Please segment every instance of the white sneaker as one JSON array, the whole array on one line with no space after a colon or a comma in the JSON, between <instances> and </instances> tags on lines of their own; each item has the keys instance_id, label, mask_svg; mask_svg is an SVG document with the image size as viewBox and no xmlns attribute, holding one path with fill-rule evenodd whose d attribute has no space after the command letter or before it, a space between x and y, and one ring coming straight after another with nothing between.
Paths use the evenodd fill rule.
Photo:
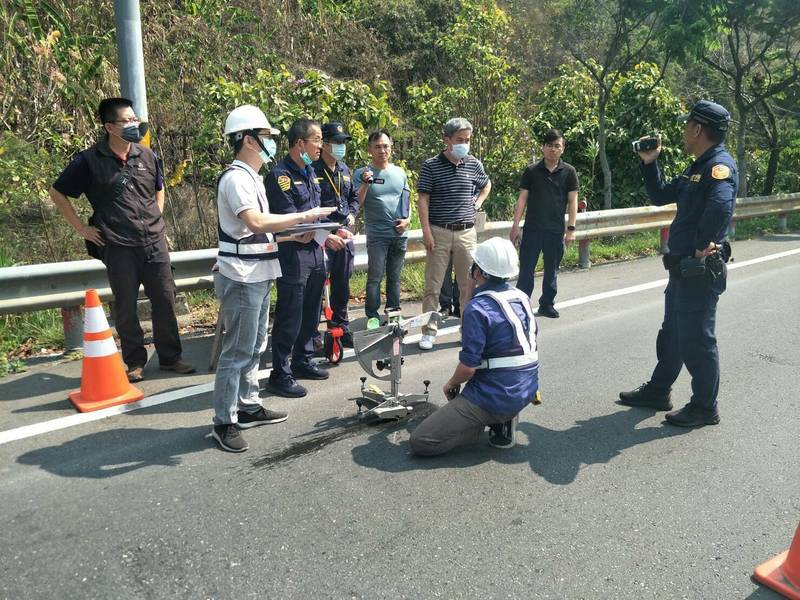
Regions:
<instances>
[{"instance_id":1,"label":"white sneaker","mask_svg":"<svg viewBox=\"0 0 800 600\"><path fill-rule=\"evenodd\" d=\"M423 334L418 344L419 348L423 350L431 350L434 344L435 336L431 335Z\"/></svg>"}]
</instances>

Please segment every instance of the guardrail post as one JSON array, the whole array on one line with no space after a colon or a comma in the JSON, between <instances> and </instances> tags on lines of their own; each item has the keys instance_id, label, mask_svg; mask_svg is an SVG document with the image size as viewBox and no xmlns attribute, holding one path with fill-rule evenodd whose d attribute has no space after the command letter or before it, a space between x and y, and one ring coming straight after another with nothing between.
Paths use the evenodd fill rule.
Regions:
<instances>
[{"instance_id":1,"label":"guardrail post","mask_svg":"<svg viewBox=\"0 0 800 600\"><path fill-rule=\"evenodd\" d=\"M590 253L590 243L589 239L583 239L579 241L579 264L580 268L591 268Z\"/></svg>"},{"instance_id":2,"label":"guardrail post","mask_svg":"<svg viewBox=\"0 0 800 600\"><path fill-rule=\"evenodd\" d=\"M778 231L785 234L788 230L787 215L785 214L778 215L777 227Z\"/></svg>"},{"instance_id":3,"label":"guardrail post","mask_svg":"<svg viewBox=\"0 0 800 600\"><path fill-rule=\"evenodd\" d=\"M591 267L590 254L590 240L587 238L578 241L579 259L579 264L580 268L587 269ZM578 205L578 211L582 213L586 212L588 206L586 200L581 200Z\"/></svg>"},{"instance_id":4,"label":"guardrail post","mask_svg":"<svg viewBox=\"0 0 800 600\"><path fill-rule=\"evenodd\" d=\"M64 334L64 351L67 353L83 347L83 325L81 307L80 305L61 308Z\"/></svg>"},{"instance_id":5,"label":"guardrail post","mask_svg":"<svg viewBox=\"0 0 800 600\"><path fill-rule=\"evenodd\" d=\"M669 253L668 241L670 228L666 227L660 229L660 254L665 255Z\"/></svg>"},{"instance_id":6,"label":"guardrail post","mask_svg":"<svg viewBox=\"0 0 800 600\"><path fill-rule=\"evenodd\" d=\"M732 218L730 222L727 234L728 239L732 241L735 240L736 234L736 219Z\"/></svg>"}]
</instances>

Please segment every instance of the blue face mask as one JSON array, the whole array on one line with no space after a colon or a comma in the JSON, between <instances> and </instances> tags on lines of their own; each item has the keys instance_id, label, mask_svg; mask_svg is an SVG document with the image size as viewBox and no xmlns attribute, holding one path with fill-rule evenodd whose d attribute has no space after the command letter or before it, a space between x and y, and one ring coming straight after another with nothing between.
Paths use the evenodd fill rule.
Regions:
<instances>
[{"instance_id":1,"label":"blue face mask","mask_svg":"<svg viewBox=\"0 0 800 600\"><path fill-rule=\"evenodd\" d=\"M345 157L346 153L346 144L343 143L339 144L332 143L330 152L332 156L334 156L337 160L341 160Z\"/></svg>"},{"instance_id":2,"label":"blue face mask","mask_svg":"<svg viewBox=\"0 0 800 600\"><path fill-rule=\"evenodd\" d=\"M260 158L262 159L263 163L267 164L273 160L277 152L277 146L275 140L270 138L266 139L260 139L263 149L259 153Z\"/></svg>"},{"instance_id":3,"label":"blue face mask","mask_svg":"<svg viewBox=\"0 0 800 600\"><path fill-rule=\"evenodd\" d=\"M462 144L453 144L452 148L452 152L458 159L462 159L468 155L470 150L470 143L464 143Z\"/></svg>"},{"instance_id":4,"label":"blue face mask","mask_svg":"<svg viewBox=\"0 0 800 600\"><path fill-rule=\"evenodd\" d=\"M313 164L313 161L306 151L301 156L302 161L303 161L306 166L309 166Z\"/></svg>"}]
</instances>

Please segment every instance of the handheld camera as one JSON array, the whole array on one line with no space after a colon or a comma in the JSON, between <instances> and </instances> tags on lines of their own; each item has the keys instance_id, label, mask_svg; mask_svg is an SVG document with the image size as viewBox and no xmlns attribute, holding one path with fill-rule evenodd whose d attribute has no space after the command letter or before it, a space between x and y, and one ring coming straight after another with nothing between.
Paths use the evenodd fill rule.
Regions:
<instances>
[{"instance_id":1,"label":"handheld camera","mask_svg":"<svg viewBox=\"0 0 800 600\"><path fill-rule=\"evenodd\" d=\"M637 152L649 151L657 149L659 145L659 138L656 136L649 136L632 142L633 151L639 153Z\"/></svg>"}]
</instances>

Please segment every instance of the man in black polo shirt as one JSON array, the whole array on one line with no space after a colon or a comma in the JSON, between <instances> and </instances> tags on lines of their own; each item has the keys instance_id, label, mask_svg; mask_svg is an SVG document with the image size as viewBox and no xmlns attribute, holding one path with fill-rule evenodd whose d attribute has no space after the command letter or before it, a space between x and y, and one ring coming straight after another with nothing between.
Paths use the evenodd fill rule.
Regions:
<instances>
[{"instance_id":1,"label":"man in black polo shirt","mask_svg":"<svg viewBox=\"0 0 800 600\"><path fill-rule=\"evenodd\" d=\"M534 286L534 273L540 254L543 254L544 272L538 315L558 319L559 313L554 307L554 301L557 291L557 269L563 257L565 245L574 241L577 206L578 182L576 171L573 166L561 160L565 145L562 133L556 129L551 129L545 135L542 149L544 158L526 168L520 182L520 190L510 236L512 242L520 246L520 269L517 287L530 296ZM525 210L526 216L520 243L519 222ZM566 233L564 219L565 210L568 215Z\"/></svg>"},{"instance_id":2,"label":"man in black polo shirt","mask_svg":"<svg viewBox=\"0 0 800 600\"><path fill-rule=\"evenodd\" d=\"M427 254L425 278L425 289L422 312L437 311L438 299L446 269L452 255L454 273L459 285L461 307L466 306L471 292L469 272L473 262L472 253L477 245L477 234L474 227L476 210L480 208L491 191L491 183L480 161L469 154L473 126L465 118L453 118L446 123L443 130L445 150L436 156L428 159L423 163L417 187L420 222ZM423 329L419 347L424 350L432 349L437 329L437 322L432 322Z\"/></svg>"},{"instance_id":3,"label":"man in black polo shirt","mask_svg":"<svg viewBox=\"0 0 800 600\"><path fill-rule=\"evenodd\" d=\"M106 265L109 282L114 296L114 312L115 326L121 341L122 357L128 368L128 379L133 382L143 380L143 370L147 360L144 337L136 312L139 287L141 283L152 306L153 338L161 369L186 374L194 372L194 368L182 360L182 351L175 313L175 287L165 235L165 223L162 217L164 198L163 178L156 155L148 148L137 143L141 138L139 123L130 100L123 98L108 98L99 102L98 115L106 134L98 143L77 155L50 188L50 197L69 224L87 241L87 245ZM89 226L81 221L68 197L76 198L85 193L94 211Z\"/></svg>"}]
</instances>

